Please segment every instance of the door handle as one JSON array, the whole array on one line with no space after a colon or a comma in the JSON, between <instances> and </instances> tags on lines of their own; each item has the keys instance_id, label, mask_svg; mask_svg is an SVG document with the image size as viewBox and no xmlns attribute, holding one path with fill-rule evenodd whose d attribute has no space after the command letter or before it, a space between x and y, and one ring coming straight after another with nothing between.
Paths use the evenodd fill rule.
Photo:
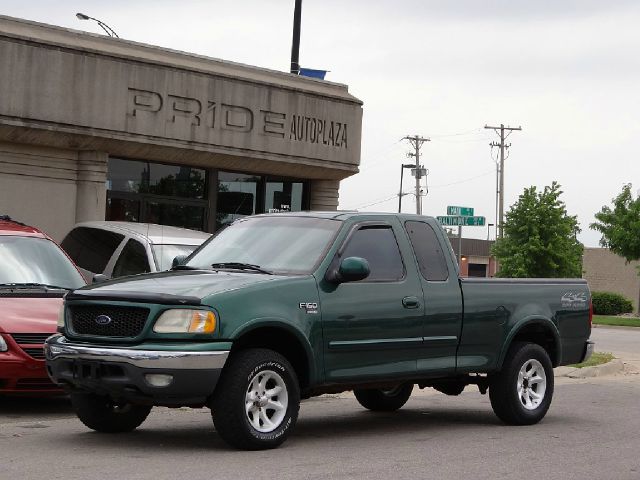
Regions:
<instances>
[{"instance_id":1,"label":"door handle","mask_svg":"<svg viewBox=\"0 0 640 480\"><path fill-rule=\"evenodd\" d=\"M417 297L411 296L407 296L402 299L402 303L405 308L412 309L418 308L420 305L419 299Z\"/></svg>"}]
</instances>

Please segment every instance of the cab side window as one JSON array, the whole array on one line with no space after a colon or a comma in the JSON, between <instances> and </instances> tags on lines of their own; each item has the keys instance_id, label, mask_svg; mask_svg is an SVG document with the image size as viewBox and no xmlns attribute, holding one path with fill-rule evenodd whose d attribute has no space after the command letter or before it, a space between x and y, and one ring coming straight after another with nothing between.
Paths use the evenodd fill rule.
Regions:
<instances>
[{"instance_id":1,"label":"cab side window","mask_svg":"<svg viewBox=\"0 0 640 480\"><path fill-rule=\"evenodd\" d=\"M398 245L396 238L390 226L366 226L358 229L351 236L340 258L355 257L361 257L368 261L371 273L363 282L378 281L399 281L404 277L405 271Z\"/></svg>"},{"instance_id":2,"label":"cab side window","mask_svg":"<svg viewBox=\"0 0 640 480\"><path fill-rule=\"evenodd\" d=\"M421 274L426 280L433 281L446 281L449 274L443 250L435 232L429 224L423 222L411 221L405 222L405 228L407 232L415 254Z\"/></svg>"},{"instance_id":3,"label":"cab side window","mask_svg":"<svg viewBox=\"0 0 640 480\"><path fill-rule=\"evenodd\" d=\"M130 239L123 249L114 267L113 273L113 277L118 277L127 275L131 275L150 272L150 268L145 248L140 242Z\"/></svg>"},{"instance_id":4,"label":"cab side window","mask_svg":"<svg viewBox=\"0 0 640 480\"><path fill-rule=\"evenodd\" d=\"M78 227L69 232L62 242L61 246L79 267L93 273L102 273L113 254L122 241L124 236L120 234L108 231L85 227Z\"/></svg>"}]
</instances>

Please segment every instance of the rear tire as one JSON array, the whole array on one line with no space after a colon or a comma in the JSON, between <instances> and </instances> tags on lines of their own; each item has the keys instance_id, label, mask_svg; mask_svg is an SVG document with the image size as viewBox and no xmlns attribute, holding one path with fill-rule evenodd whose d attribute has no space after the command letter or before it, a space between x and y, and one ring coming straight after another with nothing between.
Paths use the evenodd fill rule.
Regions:
<instances>
[{"instance_id":1,"label":"rear tire","mask_svg":"<svg viewBox=\"0 0 640 480\"><path fill-rule=\"evenodd\" d=\"M391 390L371 389L355 389L354 392L356 398L361 405L366 408L373 411L395 411L401 408L407 402L411 395L414 385L409 383L399 385Z\"/></svg>"},{"instance_id":2,"label":"rear tire","mask_svg":"<svg viewBox=\"0 0 640 480\"><path fill-rule=\"evenodd\" d=\"M554 387L554 375L551 361L545 349L536 344L523 342L516 342L510 348L505 359L503 369L491 378L489 392L492 407L496 415L505 423L512 425L529 425L537 423L544 418L551 404Z\"/></svg>"},{"instance_id":3,"label":"rear tire","mask_svg":"<svg viewBox=\"0 0 640 480\"><path fill-rule=\"evenodd\" d=\"M297 377L292 367L285 357L272 350L255 348L242 350L233 354L230 358L216 387L212 404L212 416L215 427L221 438L230 445L239 449L256 450L275 448L284 442L294 428L298 416L300 401L300 395Z\"/></svg>"},{"instance_id":4,"label":"rear tire","mask_svg":"<svg viewBox=\"0 0 640 480\"><path fill-rule=\"evenodd\" d=\"M70 396L72 406L76 414L83 424L89 428L102 433L119 433L132 431L142 424L145 420L150 412L152 407L148 406L134 405L129 403L115 402L109 396L100 396L95 394L73 393Z\"/></svg>"}]
</instances>

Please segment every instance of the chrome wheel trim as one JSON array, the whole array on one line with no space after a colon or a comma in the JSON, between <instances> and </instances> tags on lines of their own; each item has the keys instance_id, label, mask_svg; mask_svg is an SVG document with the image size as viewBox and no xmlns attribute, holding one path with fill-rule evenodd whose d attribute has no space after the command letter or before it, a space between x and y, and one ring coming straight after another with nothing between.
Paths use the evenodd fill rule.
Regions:
<instances>
[{"instance_id":1,"label":"chrome wheel trim","mask_svg":"<svg viewBox=\"0 0 640 480\"><path fill-rule=\"evenodd\" d=\"M247 390L245 398L245 411L246 417L250 425L257 431L261 433L268 433L273 431L281 425L286 415L288 404L288 394L286 385L282 377L277 372L270 370L266 370L257 373L250 381Z\"/></svg>"},{"instance_id":2,"label":"chrome wheel trim","mask_svg":"<svg viewBox=\"0 0 640 480\"><path fill-rule=\"evenodd\" d=\"M534 410L540 406L544 399L547 385L547 377L543 365L537 359L528 359L522 366L518 373L517 386L517 390L518 398L522 405L527 410Z\"/></svg>"}]
</instances>

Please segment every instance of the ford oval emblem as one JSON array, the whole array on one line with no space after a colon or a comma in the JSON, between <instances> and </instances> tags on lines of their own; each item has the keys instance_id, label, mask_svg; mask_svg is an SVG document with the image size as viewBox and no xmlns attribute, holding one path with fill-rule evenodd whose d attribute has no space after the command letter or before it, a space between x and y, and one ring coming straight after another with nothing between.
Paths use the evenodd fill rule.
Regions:
<instances>
[{"instance_id":1,"label":"ford oval emblem","mask_svg":"<svg viewBox=\"0 0 640 480\"><path fill-rule=\"evenodd\" d=\"M109 325L112 321L112 320L109 316L105 315L100 315L95 318L95 322L99 325Z\"/></svg>"}]
</instances>

